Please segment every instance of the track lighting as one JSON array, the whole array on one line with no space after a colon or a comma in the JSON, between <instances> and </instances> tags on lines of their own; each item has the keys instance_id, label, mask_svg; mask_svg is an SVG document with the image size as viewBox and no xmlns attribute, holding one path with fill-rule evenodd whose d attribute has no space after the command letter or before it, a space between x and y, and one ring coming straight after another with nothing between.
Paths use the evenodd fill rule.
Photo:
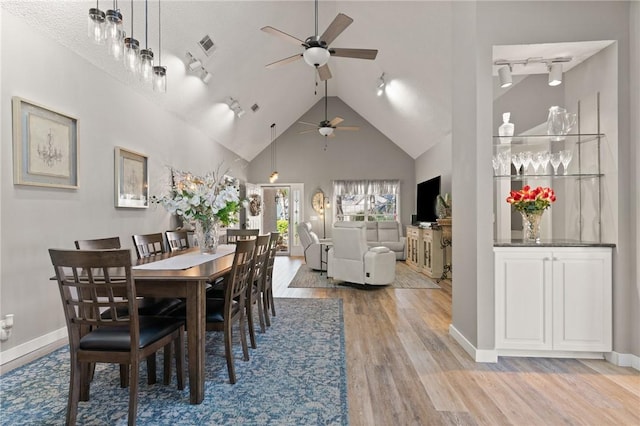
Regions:
<instances>
[{"instance_id":1,"label":"track lighting","mask_svg":"<svg viewBox=\"0 0 640 426\"><path fill-rule=\"evenodd\" d=\"M202 68L200 72L200 77L202 81L206 84L211 80L212 76L213 75L206 70L207 69Z\"/></svg>"},{"instance_id":2,"label":"track lighting","mask_svg":"<svg viewBox=\"0 0 640 426\"><path fill-rule=\"evenodd\" d=\"M381 96L384 92L384 89L386 85L385 77L385 73L383 72L377 81L377 96Z\"/></svg>"},{"instance_id":3,"label":"track lighting","mask_svg":"<svg viewBox=\"0 0 640 426\"><path fill-rule=\"evenodd\" d=\"M550 86L556 86L561 84L562 80L563 68L562 63L552 63L547 66L549 71L548 84Z\"/></svg>"},{"instance_id":4,"label":"track lighting","mask_svg":"<svg viewBox=\"0 0 640 426\"><path fill-rule=\"evenodd\" d=\"M507 65L502 67L498 70L500 80L500 84L501 88L506 88L511 86L512 84L511 65Z\"/></svg>"},{"instance_id":5,"label":"track lighting","mask_svg":"<svg viewBox=\"0 0 640 426\"><path fill-rule=\"evenodd\" d=\"M187 57L189 60L187 64L188 67L190 71L194 71L202 67L202 62L189 52L187 52Z\"/></svg>"},{"instance_id":6,"label":"track lighting","mask_svg":"<svg viewBox=\"0 0 640 426\"><path fill-rule=\"evenodd\" d=\"M227 104L232 111L234 112L237 117L242 117L245 113L245 112L241 107L238 101L230 97L227 102Z\"/></svg>"},{"instance_id":7,"label":"track lighting","mask_svg":"<svg viewBox=\"0 0 640 426\"><path fill-rule=\"evenodd\" d=\"M511 74L515 65L521 65L525 67L530 66L535 67L531 72L522 74L532 74L541 73L540 66L546 66L546 70L549 74L548 82L549 86L556 86L562 83L563 68L562 63L570 62L573 57L562 57L548 58L533 57L521 60L509 60L501 59L493 61L495 66L501 66L498 70L498 75L500 79L500 83L503 88L508 87L512 85L512 78Z\"/></svg>"}]
</instances>

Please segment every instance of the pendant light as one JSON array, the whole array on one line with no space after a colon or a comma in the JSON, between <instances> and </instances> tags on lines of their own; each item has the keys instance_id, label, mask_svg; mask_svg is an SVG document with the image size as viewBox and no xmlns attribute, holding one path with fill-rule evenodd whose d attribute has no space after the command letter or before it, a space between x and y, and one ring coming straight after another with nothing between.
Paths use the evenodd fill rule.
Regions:
<instances>
[{"instance_id":1,"label":"pendant light","mask_svg":"<svg viewBox=\"0 0 640 426\"><path fill-rule=\"evenodd\" d=\"M131 32L130 37L125 38L124 41L125 52L124 53L124 63L126 68L133 73L137 73L139 70L139 51L140 49L138 40L133 38L133 0L131 0Z\"/></svg>"},{"instance_id":2,"label":"pendant light","mask_svg":"<svg viewBox=\"0 0 640 426\"><path fill-rule=\"evenodd\" d=\"M276 168L277 153L276 148L276 124L274 123L270 126L271 130L271 162L273 172L271 174L269 178L269 182L272 183L276 182L279 176Z\"/></svg>"},{"instance_id":3,"label":"pendant light","mask_svg":"<svg viewBox=\"0 0 640 426\"><path fill-rule=\"evenodd\" d=\"M107 10L106 14L105 29L105 36L108 47L109 54L117 60L121 60L124 49L124 33L122 20L123 18L117 5L117 0L114 0L113 5L113 9Z\"/></svg>"},{"instance_id":4,"label":"pendant light","mask_svg":"<svg viewBox=\"0 0 640 426\"><path fill-rule=\"evenodd\" d=\"M99 9L98 0L96 0L96 8L90 8L88 18L88 35L94 43L100 44L104 44L105 38L105 13Z\"/></svg>"},{"instance_id":5,"label":"pendant light","mask_svg":"<svg viewBox=\"0 0 640 426\"><path fill-rule=\"evenodd\" d=\"M158 33L159 37L158 48L158 66L153 66L153 89L158 92L165 93L167 81L166 76L166 67L161 65L161 54L162 50L161 43L161 17L160 0L158 2Z\"/></svg>"},{"instance_id":6,"label":"pendant light","mask_svg":"<svg viewBox=\"0 0 640 426\"><path fill-rule=\"evenodd\" d=\"M153 58L154 56L152 50L148 46L148 0L145 0L145 49L140 50L140 76L143 81L147 82L151 82L153 77Z\"/></svg>"}]
</instances>

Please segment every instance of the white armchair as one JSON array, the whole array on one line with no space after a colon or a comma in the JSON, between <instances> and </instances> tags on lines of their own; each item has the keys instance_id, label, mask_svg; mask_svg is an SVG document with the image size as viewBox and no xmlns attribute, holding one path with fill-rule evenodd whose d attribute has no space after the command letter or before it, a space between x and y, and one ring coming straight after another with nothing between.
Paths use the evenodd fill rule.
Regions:
<instances>
[{"instance_id":1,"label":"white armchair","mask_svg":"<svg viewBox=\"0 0 640 426\"><path fill-rule=\"evenodd\" d=\"M327 271L327 247L331 240L327 239L319 239L317 235L312 230L311 224L308 222L301 222L297 228L298 234L304 250L305 261L308 266L315 270L323 271Z\"/></svg>"},{"instance_id":2,"label":"white armchair","mask_svg":"<svg viewBox=\"0 0 640 426\"><path fill-rule=\"evenodd\" d=\"M332 246L328 254L328 276L335 279L353 283L377 285L384 285L391 284L395 279L396 254L388 248L382 246L368 248L366 236L366 230L364 222L339 222L334 225L332 232Z\"/></svg>"}]
</instances>

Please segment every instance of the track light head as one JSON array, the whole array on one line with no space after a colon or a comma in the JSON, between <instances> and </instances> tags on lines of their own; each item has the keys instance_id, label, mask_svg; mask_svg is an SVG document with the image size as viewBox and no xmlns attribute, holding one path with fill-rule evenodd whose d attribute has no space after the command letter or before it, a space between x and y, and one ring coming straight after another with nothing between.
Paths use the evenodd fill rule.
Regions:
<instances>
[{"instance_id":1,"label":"track light head","mask_svg":"<svg viewBox=\"0 0 640 426\"><path fill-rule=\"evenodd\" d=\"M548 86L559 86L562 82L562 78L563 70L562 63L553 62L548 65L549 74L548 81Z\"/></svg>"},{"instance_id":2,"label":"track light head","mask_svg":"<svg viewBox=\"0 0 640 426\"><path fill-rule=\"evenodd\" d=\"M202 62L189 52L187 52L187 55L188 61L187 65L190 71L194 71L202 67Z\"/></svg>"},{"instance_id":3,"label":"track light head","mask_svg":"<svg viewBox=\"0 0 640 426\"><path fill-rule=\"evenodd\" d=\"M498 72L500 80L500 84L501 88L505 88L509 87L513 84L511 70L512 72L511 65L509 64L499 68Z\"/></svg>"}]
</instances>

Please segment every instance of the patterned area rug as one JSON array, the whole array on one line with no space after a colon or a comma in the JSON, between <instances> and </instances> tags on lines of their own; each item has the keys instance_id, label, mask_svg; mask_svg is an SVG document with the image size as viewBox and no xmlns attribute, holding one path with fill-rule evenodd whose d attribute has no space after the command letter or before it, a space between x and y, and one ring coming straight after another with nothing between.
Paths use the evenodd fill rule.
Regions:
<instances>
[{"instance_id":1,"label":"patterned area rug","mask_svg":"<svg viewBox=\"0 0 640 426\"><path fill-rule=\"evenodd\" d=\"M293 288L326 288L349 287L364 289L384 288L386 286L374 286L349 283L326 277L326 273L320 273L303 264L300 267L288 287ZM413 270L402 261L396 261L396 274L395 281L388 287L410 289L440 289L441 287L428 277Z\"/></svg>"},{"instance_id":2,"label":"patterned area rug","mask_svg":"<svg viewBox=\"0 0 640 426\"><path fill-rule=\"evenodd\" d=\"M208 332L206 337L205 398L202 404L190 406L188 386L182 392L176 388L175 373L169 386L162 385L162 354L158 361L158 384L146 385L146 366L141 365L137 425L348 425L345 351L342 301L338 299L291 299L275 298L277 315L265 334L257 332L257 349L250 349L250 361L242 362L242 352L238 341L234 344L237 384L229 385L222 333ZM65 421L69 374L69 355L68 346L1 376L0 425L63 425ZM79 403L78 424L105 425L127 425L128 389L119 388L119 370L115 365L99 364L91 387L91 400Z\"/></svg>"}]
</instances>

